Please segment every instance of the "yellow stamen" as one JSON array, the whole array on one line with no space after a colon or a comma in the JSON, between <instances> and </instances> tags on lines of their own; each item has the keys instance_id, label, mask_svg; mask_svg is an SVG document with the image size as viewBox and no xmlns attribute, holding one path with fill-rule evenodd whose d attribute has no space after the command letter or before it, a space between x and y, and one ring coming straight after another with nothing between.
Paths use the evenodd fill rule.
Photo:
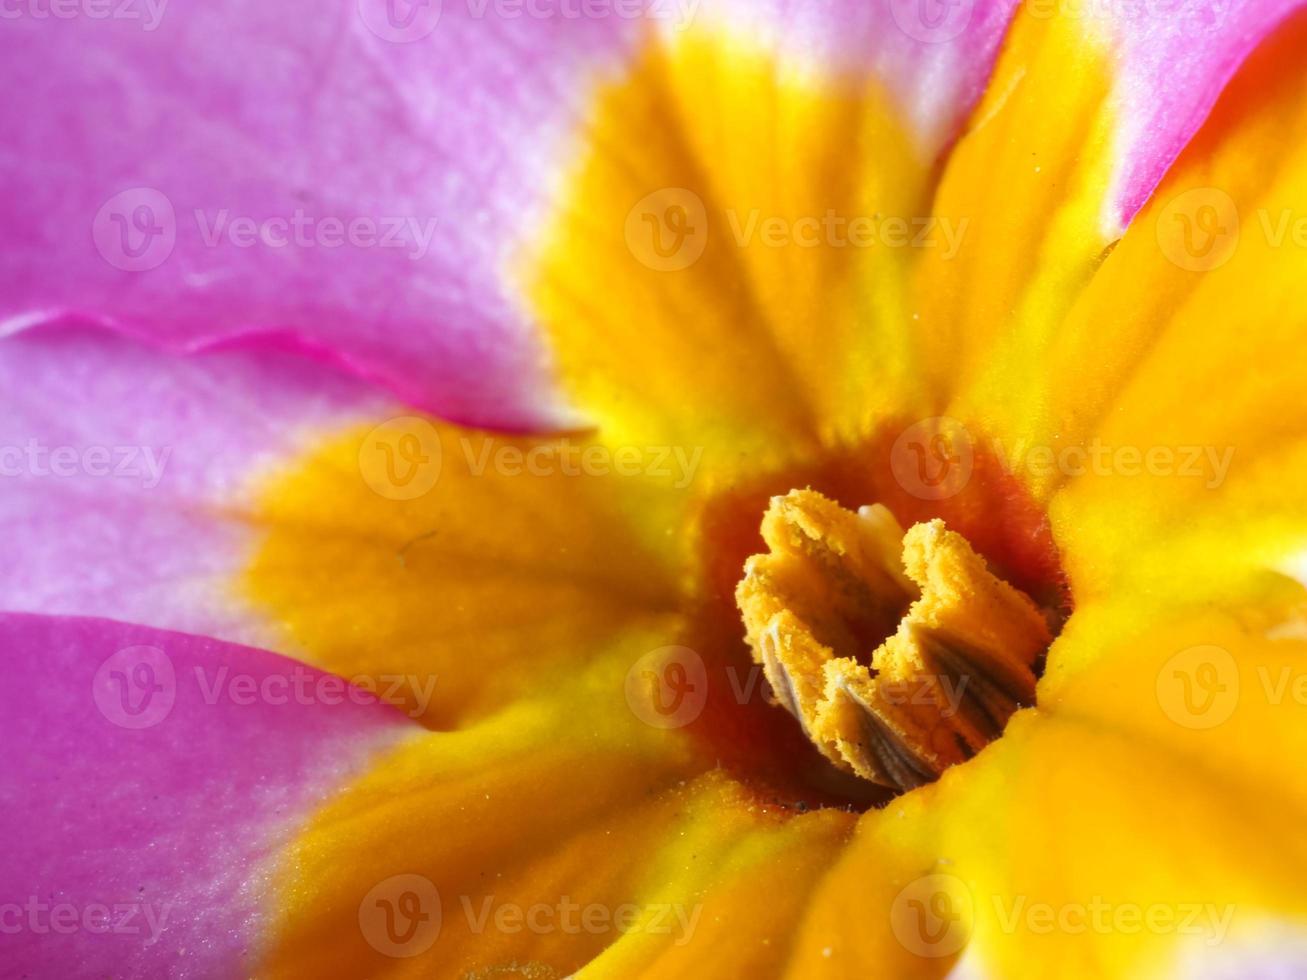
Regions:
<instances>
[{"instance_id":1,"label":"yellow stamen","mask_svg":"<svg viewBox=\"0 0 1307 980\"><path fill-rule=\"evenodd\" d=\"M751 647L780 704L798 719L809 739L837 766L884 786L904 791L937 778L949 766L965 760L998 735L1016 708L1034 703L1034 663L1053 640L1044 615L1026 595L995 576L962 536L947 529L941 520L915 525L906 533L883 505L863 506L856 514L808 489L773 498L761 528L770 552L749 558L736 593Z\"/></svg>"}]
</instances>

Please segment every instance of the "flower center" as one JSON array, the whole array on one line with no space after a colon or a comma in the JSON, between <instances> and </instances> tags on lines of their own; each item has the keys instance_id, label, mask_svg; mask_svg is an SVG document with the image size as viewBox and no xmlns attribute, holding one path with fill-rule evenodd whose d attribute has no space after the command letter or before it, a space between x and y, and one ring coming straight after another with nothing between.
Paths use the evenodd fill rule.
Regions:
<instances>
[{"instance_id":1,"label":"flower center","mask_svg":"<svg viewBox=\"0 0 1307 980\"><path fill-rule=\"evenodd\" d=\"M780 706L794 716L813 745L838 768L900 792L934 781L949 766L967 760L1000 734L1015 709L1035 703L1036 663L1053 640L1048 618L1027 595L994 575L966 539L937 519L914 525L905 533L889 509L877 504L850 511L811 490L797 490L772 498L761 531L769 552L748 558L736 594L754 659L760 664Z\"/></svg>"}]
</instances>

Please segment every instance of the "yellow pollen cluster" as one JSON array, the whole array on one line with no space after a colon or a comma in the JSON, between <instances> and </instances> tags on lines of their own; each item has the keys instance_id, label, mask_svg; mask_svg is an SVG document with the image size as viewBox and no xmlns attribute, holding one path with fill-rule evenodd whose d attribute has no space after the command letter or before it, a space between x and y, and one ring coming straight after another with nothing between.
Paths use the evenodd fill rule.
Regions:
<instances>
[{"instance_id":1,"label":"yellow pollen cluster","mask_svg":"<svg viewBox=\"0 0 1307 980\"><path fill-rule=\"evenodd\" d=\"M934 780L949 766L967 759L1000 734L1012 712L1035 701L1034 663L1053 640L1046 618L1028 596L995 576L966 540L936 519L905 532L885 506L864 506L855 514L811 490L797 490L772 499L761 528L769 552L749 558L736 594L754 657L762 666L778 702L800 722L808 738L835 766L901 792Z\"/></svg>"}]
</instances>

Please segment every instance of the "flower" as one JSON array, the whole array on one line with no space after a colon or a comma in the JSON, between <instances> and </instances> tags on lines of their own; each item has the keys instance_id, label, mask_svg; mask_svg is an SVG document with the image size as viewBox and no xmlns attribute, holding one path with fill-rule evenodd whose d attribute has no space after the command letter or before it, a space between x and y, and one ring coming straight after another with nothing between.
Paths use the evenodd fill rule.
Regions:
<instances>
[{"instance_id":1,"label":"flower","mask_svg":"<svg viewBox=\"0 0 1307 980\"><path fill-rule=\"evenodd\" d=\"M14 7L3 28L7 126L0 459L9 561L2 570L5 746L0 926L14 970L62 975L985 976L1249 975L1303 964L1304 677L1301 339L1304 21L1289 1L1144 5L956 3L634 5L227 2L196 8Z\"/></svg>"}]
</instances>

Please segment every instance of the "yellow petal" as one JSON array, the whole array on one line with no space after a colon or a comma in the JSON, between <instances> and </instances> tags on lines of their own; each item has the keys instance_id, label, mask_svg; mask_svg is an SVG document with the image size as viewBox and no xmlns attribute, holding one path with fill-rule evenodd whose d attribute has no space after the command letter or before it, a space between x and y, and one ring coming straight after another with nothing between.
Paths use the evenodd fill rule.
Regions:
<instances>
[{"instance_id":1,"label":"yellow petal","mask_svg":"<svg viewBox=\"0 0 1307 980\"><path fill-rule=\"evenodd\" d=\"M966 393L954 410L965 418L992 416L1009 401L1025 406L1032 390L1038 393L1039 350L1094 271L1109 240L1101 222L1113 164L1110 139L1114 123L1106 43L1094 34L1095 21L1060 7L1054 14L1020 5L985 95L949 158L932 210L938 217L966 225L956 254L927 249L913 274L914 310L919 316L923 357L939 386ZM1009 385L1019 373L1026 377L1020 389Z\"/></svg>"},{"instance_id":2,"label":"yellow petal","mask_svg":"<svg viewBox=\"0 0 1307 980\"><path fill-rule=\"evenodd\" d=\"M927 213L930 167L906 136L885 95L865 78L812 76L705 27L652 41L629 75L602 90L548 234L533 253L522 257L522 277L536 313L549 334L564 386L610 442L654 441L704 447L715 470L754 469L811 452L818 440L860 434L893 406L924 404L910 350L913 325L901 294L909 247L851 247L850 235L884 238L883 221L904 222Z\"/></svg>"},{"instance_id":3,"label":"yellow petal","mask_svg":"<svg viewBox=\"0 0 1307 980\"><path fill-rule=\"evenodd\" d=\"M382 684L395 676L419 678L397 686L408 694L404 707L435 727L451 727L532 690L559 669L579 663L633 626L653 630L655 648L675 642L684 625L677 611L690 544L683 532L686 493L651 471L656 458L637 454L625 468L612 452L577 436L519 438L461 429L429 419L402 418L336 436L294 470L271 476L255 519L266 535L241 586L244 596L284 630L284 647L333 672ZM651 648L627 650L632 661ZM414 703L414 686L425 698Z\"/></svg>"},{"instance_id":4,"label":"yellow petal","mask_svg":"<svg viewBox=\"0 0 1307 980\"><path fill-rule=\"evenodd\" d=\"M1307 836L1302 831L1307 781L1296 761L1307 748L1307 644L1284 625L1271 633L1265 611L1242 610L1181 618L1103 650L1094 623L1069 631L1059 642L1093 647L1092 666L1043 684L1039 707L1015 715L1004 737L933 785L862 817L855 841L815 895L795 957L795 976L843 976L874 968L894 976L941 976L962 959L985 975L1017 977L1174 976L1181 962L1199 959L1224 942L1256 941L1268 925L1307 914L1300 882L1307 871ZM841 917L842 909L869 909L855 925Z\"/></svg>"},{"instance_id":5,"label":"yellow petal","mask_svg":"<svg viewBox=\"0 0 1307 980\"><path fill-rule=\"evenodd\" d=\"M273 976L452 975L517 967L545 977L564 976L597 958L621 974L622 964L661 962L663 957L719 955L725 920L738 924L740 887L784 881L792 897L759 918L754 938L774 937L775 950L784 951L792 918L806 888L842 841L854 818L836 810L797 816L763 805L722 773L692 774L703 767L686 740L642 723L621 699L620 659L609 659L461 732L422 734L321 809L280 863L274 932L260 972Z\"/></svg>"},{"instance_id":6,"label":"yellow petal","mask_svg":"<svg viewBox=\"0 0 1307 980\"><path fill-rule=\"evenodd\" d=\"M1194 597L1228 589L1232 581L1291 560L1307 543L1307 405L1303 323L1295 315L1307 266L1307 240L1292 238L1307 187L1307 150L1284 134L1307 126L1307 78L1300 55L1307 43L1307 20L1299 17L1259 51L1236 79L1205 127L1110 259L1071 320L1050 365L1051 378L1064 378L1059 413L1072 438L1089 429L1113 454L1106 469L1073 480L1051 505L1079 591L1131 588L1124 579ZM1212 219L1210 238L1198 225Z\"/></svg>"}]
</instances>

